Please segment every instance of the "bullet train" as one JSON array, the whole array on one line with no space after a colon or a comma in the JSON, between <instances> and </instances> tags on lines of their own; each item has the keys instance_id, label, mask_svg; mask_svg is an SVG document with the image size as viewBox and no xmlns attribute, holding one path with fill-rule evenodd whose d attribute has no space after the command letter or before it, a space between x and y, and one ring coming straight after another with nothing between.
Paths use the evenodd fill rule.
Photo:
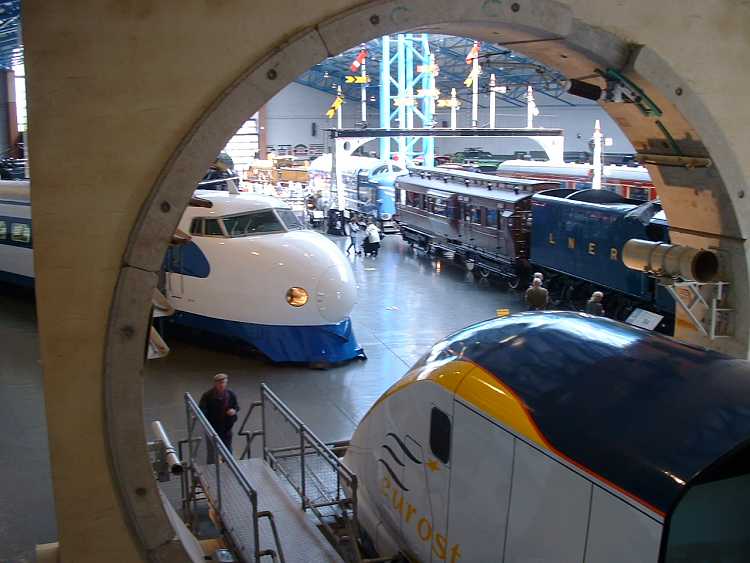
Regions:
<instances>
[{"instance_id":1,"label":"bullet train","mask_svg":"<svg viewBox=\"0 0 750 563\"><path fill-rule=\"evenodd\" d=\"M604 318L569 312L525 313L472 325L437 344L372 406L355 431L344 461L358 476L358 506L360 526L380 556L390 557L400 553L409 560L425 562L675 563L748 561L750 550L750 364Z\"/></svg>"},{"instance_id":2,"label":"bullet train","mask_svg":"<svg viewBox=\"0 0 750 563\"><path fill-rule=\"evenodd\" d=\"M232 193L210 190L196 190L192 205L186 209L178 228L189 236L170 248L165 259L165 293L177 312L167 322L180 324L253 346L274 362L291 362L332 364L365 356L352 330L349 314L356 301L356 287L351 266L337 247L322 235L304 229L288 206L280 200L247 193ZM34 281L30 193L29 182L0 182L0 281L32 286Z\"/></svg>"},{"instance_id":3,"label":"bullet train","mask_svg":"<svg viewBox=\"0 0 750 563\"><path fill-rule=\"evenodd\" d=\"M188 206L177 228L191 236L189 242L171 247L165 260L166 292L178 312L172 317L174 322L237 340L253 346L274 362L335 363L365 357L353 333L349 315L356 301L356 285L350 264L335 244L321 234L304 229L290 208L279 199L249 193L197 190L195 195L206 207Z\"/></svg>"}]
</instances>

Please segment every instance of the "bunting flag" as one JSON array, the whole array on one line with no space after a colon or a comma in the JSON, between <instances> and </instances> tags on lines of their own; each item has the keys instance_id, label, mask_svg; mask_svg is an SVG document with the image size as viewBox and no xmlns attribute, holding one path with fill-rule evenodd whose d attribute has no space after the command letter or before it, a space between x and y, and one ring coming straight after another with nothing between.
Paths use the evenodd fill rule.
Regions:
<instances>
[{"instance_id":1,"label":"bunting flag","mask_svg":"<svg viewBox=\"0 0 750 563\"><path fill-rule=\"evenodd\" d=\"M367 56L367 52L366 49L361 49L358 54L354 61L351 63L350 68L351 72L354 73L358 72L360 68L364 63Z\"/></svg>"},{"instance_id":2,"label":"bunting flag","mask_svg":"<svg viewBox=\"0 0 750 563\"><path fill-rule=\"evenodd\" d=\"M481 72L479 66L477 66L472 68L472 69L464 81L465 87L472 87L474 80L477 80L480 73Z\"/></svg>"},{"instance_id":3,"label":"bunting flag","mask_svg":"<svg viewBox=\"0 0 750 563\"><path fill-rule=\"evenodd\" d=\"M475 41L472 47L467 55L465 60L466 64L473 64L474 60L478 58L479 54L479 42Z\"/></svg>"},{"instance_id":4,"label":"bunting flag","mask_svg":"<svg viewBox=\"0 0 750 563\"><path fill-rule=\"evenodd\" d=\"M337 111L340 111L340 108L343 102L343 96L337 95L336 97L327 111L326 114L329 119L331 119L335 116Z\"/></svg>"}]
</instances>

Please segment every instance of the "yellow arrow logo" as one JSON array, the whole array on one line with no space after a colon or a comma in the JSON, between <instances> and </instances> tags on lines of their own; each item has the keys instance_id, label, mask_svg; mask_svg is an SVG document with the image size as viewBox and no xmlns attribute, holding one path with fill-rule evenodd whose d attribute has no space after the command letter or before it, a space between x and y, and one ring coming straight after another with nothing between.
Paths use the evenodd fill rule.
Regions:
<instances>
[{"instance_id":1,"label":"yellow arrow logo","mask_svg":"<svg viewBox=\"0 0 750 563\"><path fill-rule=\"evenodd\" d=\"M349 76L345 76L345 83L350 84L367 84L370 80L369 76L365 75L366 76L359 75L355 76L351 76L347 75Z\"/></svg>"}]
</instances>

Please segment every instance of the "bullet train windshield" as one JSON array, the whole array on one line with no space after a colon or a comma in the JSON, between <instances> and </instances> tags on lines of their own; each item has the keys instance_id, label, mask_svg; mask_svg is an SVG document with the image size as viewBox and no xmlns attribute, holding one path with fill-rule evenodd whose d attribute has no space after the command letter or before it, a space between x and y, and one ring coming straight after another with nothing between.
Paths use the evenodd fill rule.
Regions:
<instances>
[{"instance_id":1,"label":"bullet train windshield","mask_svg":"<svg viewBox=\"0 0 750 563\"><path fill-rule=\"evenodd\" d=\"M303 229L302 225L291 209L275 208L256 211L233 216L228 216L216 219L202 219L207 223L211 221L217 221L218 225L209 225L209 227L218 233L222 225L224 235L232 238L263 234L276 233ZM197 218L193 220L193 225L202 220Z\"/></svg>"}]
</instances>

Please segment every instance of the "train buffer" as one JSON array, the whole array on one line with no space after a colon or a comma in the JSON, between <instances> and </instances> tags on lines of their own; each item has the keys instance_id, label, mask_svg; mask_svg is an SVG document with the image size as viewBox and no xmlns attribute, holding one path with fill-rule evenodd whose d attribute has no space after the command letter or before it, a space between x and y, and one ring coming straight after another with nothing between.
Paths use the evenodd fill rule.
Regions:
<instances>
[{"instance_id":1,"label":"train buffer","mask_svg":"<svg viewBox=\"0 0 750 563\"><path fill-rule=\"evenodd\" d=\"M339 459L331 446L323 443L263 384L261 400L251 405L240 427L238 438L245 443L238 459L222 443L191 396L186 392L187 438L179 443L179 455L186 469L182 474L182 518L195 530L200 504L207 504L212 518L239 561L248 562L275 561L280 563L307 562L362 561L356 540L356 477ZM254 411L262 421L261 429L253 432L244 430ZM252 444L262 441L262 457L251 457Z\"/></svg>"}]
</instances>

